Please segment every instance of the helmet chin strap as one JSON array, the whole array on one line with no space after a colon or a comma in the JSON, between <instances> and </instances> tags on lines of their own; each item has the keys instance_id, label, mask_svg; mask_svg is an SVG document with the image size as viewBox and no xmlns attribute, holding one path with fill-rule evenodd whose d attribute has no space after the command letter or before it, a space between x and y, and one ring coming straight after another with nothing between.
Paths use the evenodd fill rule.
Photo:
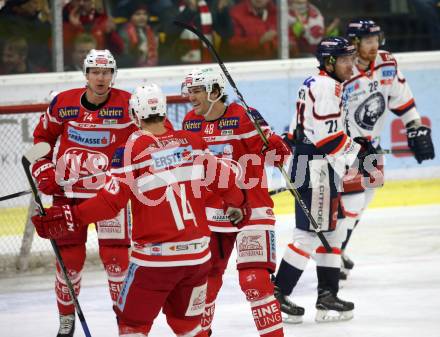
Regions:
<instances>
[{"instance_id":1,"label":"helmet chin strap","mask_svg":"<svg viewBox=\"0 0 440 337\"><path fill-rule=\"evenodd\" d=\"M219 95L219 97L217 99L213 100L210 99L210 94L209 92L208 98L207 98L210 103L210 106L207 112L204 114L202 115L206 118L204 119L209 118L209 116L212 111L212 109L215 103L219 101L223 96L224 95Z\"/></svg>"}]
</instances>

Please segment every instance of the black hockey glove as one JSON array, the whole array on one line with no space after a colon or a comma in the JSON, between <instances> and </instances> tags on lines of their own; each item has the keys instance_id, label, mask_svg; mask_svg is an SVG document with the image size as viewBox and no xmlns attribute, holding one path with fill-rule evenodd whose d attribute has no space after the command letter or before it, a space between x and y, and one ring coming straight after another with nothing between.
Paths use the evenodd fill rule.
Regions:
<instances>
[{"instance_id":1,"label":"black hockey glove","mask_svg":"<svg viewBox=\"0 0 440 337\"><path fill-rule=\"evenodd\" d=\"M434 147L431 136L431 128L424 126L419 126L418 128L414 127L407 128L408 145L411 150L414 154L416 160L420 164L425 160L434 159L435 156Z\"/></svg>"},{"instance_id":2,"label":"black hockey glove","mask_svg":"<svg viewBox=\"0 0 440 337\"><path fill-rule=\"evenodd\" d=\"M378 151L367 138L361 137L357 137L352 140L362 146L357 156L359 160L359 172L365 177L369 178L374 170L373 171L373 167L377 169L378 162L377 157Z\"/></svg>"}]
</instances>

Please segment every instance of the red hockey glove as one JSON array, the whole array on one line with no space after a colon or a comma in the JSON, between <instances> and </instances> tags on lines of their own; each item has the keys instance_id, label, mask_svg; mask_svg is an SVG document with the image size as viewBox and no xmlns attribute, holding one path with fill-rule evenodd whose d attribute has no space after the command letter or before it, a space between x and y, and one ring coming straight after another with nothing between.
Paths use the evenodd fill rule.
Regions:
<instances>
[{"instance_id":1,"label":"red hockey glove","mask_svg":"<svg viewBox=\"0 0 440 337\"><path fill-rule=\"evenodd\" d=\"M63 192L62 188L57 184L55 177L55 165L48 159L41 159L34 163L32 169L32 173L33 177L37 180L38 188L41 192L47 195L62 194Z\"/></svg>"},{"instance_id":2,"label":"red hockey glove","mask_svg":"<svg viewBox=\"0 0 440 337\"><path fill-rule=\"evenodd\" d=\"M39 236L43 238L50 239L59 239L64 237L71 233L75 232L78 229L79 225L74 214L76 209L74 205L71 209L70 205L65 205L61 206L55 206L45 209L46 215L44 216L40 215L36 215L32 216L31 220L34 225Z\"/></svg>"},{"instance_id":3,"label":"red hockey glove","mask_svg":"<svg viewBox=\"0 0 440 337\"><path fill-rule=\"evenodd\" d=\"M274 165L276 165L283 164L287 158L289 156L292 154L291 150L288 144L285 143L282 138L274 133L268 139L268 145L264 146L263 150L263 154L267 154L265 153L272 150L275 150L275 154L278 158L277 157L274 161Z\"/></svg>"}]
</instances>

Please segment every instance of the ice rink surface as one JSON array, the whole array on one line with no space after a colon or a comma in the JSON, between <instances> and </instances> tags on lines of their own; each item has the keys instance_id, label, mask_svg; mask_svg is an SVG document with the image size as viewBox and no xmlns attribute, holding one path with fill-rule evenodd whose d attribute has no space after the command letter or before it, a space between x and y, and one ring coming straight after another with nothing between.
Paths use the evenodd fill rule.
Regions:
<instances>
[{"instance_id":1,"label":"ice rink surface","mask_svg":"<svg viewBox=\"0 0 440 337\"><path fill-rule=\"evenodd\" d=\"M339 295L343 299L353 301L355 305L354 319L348 322L318 324L314 322L316 293L316 276L313 260L309 265L293 294L294 301L306 308L304 323L297 325L285 325L285 335L303 337L344 336L361 337L440 337L440 205L368 210L350 242L348 253L357 265L347 281L343 282ZM0 279L0 335L7 337L55 337L58 325L53 285L54 275L46 276L28 276ZM213 327L213 337L237 336L242 337L258 336L251 317L249 306L239 288L234 256L225 275L224 285L219 295ZM103 271L86 271L83 278L83 286L79 299L93 337L117 337L117 330ZM293 215L278 216L277 231L278 260L282 257L286 245L291 238ZM164 317L160 313L149 336L173 336L166 323ZM84 336L78 320L75 336Z\"/></svg>"}]
</instances>

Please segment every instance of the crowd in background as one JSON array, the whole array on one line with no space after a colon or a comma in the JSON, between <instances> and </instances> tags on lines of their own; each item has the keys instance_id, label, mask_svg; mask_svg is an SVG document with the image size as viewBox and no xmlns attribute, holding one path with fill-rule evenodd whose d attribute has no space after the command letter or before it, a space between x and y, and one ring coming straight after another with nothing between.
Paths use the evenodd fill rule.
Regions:
<instances>
[{"instance_id":1,"label":"crowd in background","mask_svg":"<svg viewBox=\"0 0 440 337\"><path fill-rule=\"evenodd\" d=\"M115 55L119 67L144 67L166 65L206 63L213 61L208 51L193 34L173 24L177 20L195 25L211 40L225 61L240 61L274 59L278 57L277 9L275 0L76 0L64 1L63 12L63 41L65 71L80 70L85 56L91 48L108 49ZM52 71L51 51L52 44L51 33L52 16L49 0L0 0L0 75ZM289 57L305 57L313 55L317 44L323 37L343 34L344 20L351 16L349 1L297 0L288 0ZM419 41L415 48L426 50L440 49L440 38L439 1L429 0L376 1L364 0L355 3L363 10L378 21L383 23L387 35L387 28L392 31L397 19L413 27L405 33L405 24L397 24L404 41ZM404 50L415 50L410 45L406 46L396 40L396 45ZM391 16L386 14L392 12L394 22L389 21ZM398 13L408 13L403 16Z\"/></svg>"}]
</instances>

